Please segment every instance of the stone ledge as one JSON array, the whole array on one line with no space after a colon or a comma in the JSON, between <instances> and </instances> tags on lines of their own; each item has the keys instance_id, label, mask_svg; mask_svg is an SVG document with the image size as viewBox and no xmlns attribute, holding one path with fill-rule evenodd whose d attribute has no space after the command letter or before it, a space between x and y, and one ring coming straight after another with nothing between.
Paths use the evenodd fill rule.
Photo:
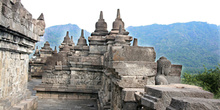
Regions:
<instances>
[{"instance_id":1,"label":"stone ledge","mask_svg":"<svg viewBox=\"0 0 220 110\"><path fill-rule=\"evenodd\" d=\"M30 37L32 36L29 37L25 35L11 29L9 29L1 25L0 24L0 29L1 31L6 32L15 36L26 39L26 40L34 42L35 42L39 41Z\"/></svg>"},{"instance_id":2,"label":"stone ledge","mask_svg":"<svg viewBox=\"0 0 220 110\"><path fill-rule=\"evenodd\" d=\"M144 88L124 88L122 91L123 96L122 94L122 100L126 102L136 102L135 96L135 92L144 92Z\"/></svg>"},{"instance_id":3,"label":"stone ledge","mask_svg":"<svg viewBox=\"0 0 220 110\"><path fill-rule=\"evenodd\" d=\"M23 100L18 104L17 104L14 106L13 106L11 110L36 110L37 109L37 105L38 101L37 103L38 97L36 96L31 96L29 99Z\"/></svg>"},{"instance_id":4,"label":"stone ledge","mask_svg":"<svg viewBox=\"0 0 220 110\"><path fill-rule=\"evenodd\" d=\"M45 23L42 14L41 17L43 19L37 19L37 20L32 18L32 14L27 11L23 6L20 1L12 2L11 2L8 0L2 0L4 1L0 1L0 7L1 11L0 12L0 16L1 20L0 21L0 25L4 26L5 27L9 28L12 30L16 31L32 38L36 40L38 40L39 37L37 36L42 36L44 32L45 27Z\"/></svg>"},{"instance_id":5,"label":"stone ledge","mask_svg":"<svg viewBox=\"0 0 220 110\"><path fill-rule=\"evenodd\" d=\"M71 85L67 87L68 86L58 86L50 84L46 85L48 84L41 84L37 86L33 89L36 90L38 92L58 92L73 93L98 93L98 92L100 88L100 86L95 86L97 87L93 86L79 86L81 85L77 86L71 86Z\"/></svg>"},{"instance_id":6,"label":"stone ledge","mask_svg":"<svg viewBox=\"0 0 220 110\"><path fill-rule=\"evenodd\" d=\"M38 98L43 99L56 99L71 100L79 100L92 99L96 99L98 98L98 94L96 93L83 93L79 92L78 94L78 92L76 93L72 92L74 93L70 92L39 92L39 90L36 94L37 97L38 95Z\"/></svg>"},{"instance_id":7,"label":"stone ledge","mask_svg":"<svg viewBox=\"0 0 220 110\"><path fill-rule=\"evenodd\" d=\"M193 110L220 110L220 100L218 99L208 99L200 98L184 97L173 97L170 105L166 110L190 110L188 109Z\"/></svg>"},{"instance_id":8,"label":"stone ledge","mask_svg":"<svg viewBox=\"0 0 220 110\"><path fill-rule=\"evenodd\" d=\"M205 100L207 99L211 99L213 98L213 94L207 91L202 90L202 88L195 86L183 84L172 84L168 85L149 85L145 86L145 93L141 98L141 104L147 109L155 109L159 110L160 109L165 110L170 104L173 97L178 97L182 98L186 97L197 98L201 98Z\"/></svg>"}]
</instances>

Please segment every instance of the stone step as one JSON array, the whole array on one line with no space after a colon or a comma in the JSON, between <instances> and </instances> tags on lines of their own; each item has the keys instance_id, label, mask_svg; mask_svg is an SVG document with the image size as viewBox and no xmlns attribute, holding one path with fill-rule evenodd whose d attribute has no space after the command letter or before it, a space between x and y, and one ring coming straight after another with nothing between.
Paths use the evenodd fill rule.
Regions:
<instances>
[{"instance_id":1,"label":"stone step","mask_svg":"<svg viewBox=\"0 0 220 110\"><path fill-rule=\"evenodd\" d=\"M156 97L146 94L144 94L144 97L154 101L154 102L158 102L160 99Z\"/></svg>"},{"instance_id":2,"label":"stone step","mask_svg":"<svg viewBox=\"0 0 220 110\"><path fill-rule=\"evenodd\" d=\"M23 100L18 104L17 104L10 109L11 110L35 110L37 107L37 101L39 99L35 96L31 96L29 99Z\"/></svg>"},{"instance_id":3,"label":"stone step","mask_svg":"<svg viewBox=\"0 0 220 110\"><path fill-rule=\"evenodd\" d=\"M154 109L156 109L158 105L158 103L153 100L150 99L145 97L142 97L141 100L141 104L147 107Z\"/></svg>"}]
</instances>

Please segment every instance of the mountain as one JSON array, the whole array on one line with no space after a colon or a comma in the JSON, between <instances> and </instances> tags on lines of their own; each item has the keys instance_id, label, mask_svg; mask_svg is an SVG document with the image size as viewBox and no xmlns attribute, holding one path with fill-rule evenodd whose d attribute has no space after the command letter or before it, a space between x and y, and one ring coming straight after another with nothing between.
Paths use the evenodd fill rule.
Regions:
<instances>
[{"instance_id":1,"label":"mountain","mask_svg":"<svg viewBox=\"0 0 220 110\"><path fill-rule=\"evenodd\" d=\"M77 44L78 38L79 38L81 34L81 30L77 25L73 24L68 24L64 25L58 25L46 28L45 31L45 33L43 37L42 36L40 42L39 42L35 45L39 47L39 48L43 47L44 44L47 40L50 44L51 48L53 48L53 50L55 46L59 47L59 45L63 42L65 35L66 37L66 32L69 31L69 37L73 36L74 43ZM87 40L88 38L89 35L90 37L90 33L88 31L84 30L84 35Z\"/></svg>"},{"instance_id":2,"label":"mountain","mask_svg":"<svg viewBox=\"0 0 220 110\"><path fill-rule=\"evenodd\" d=\"M217 66L220 61L220 26L215 25L206 23L207 22L190 22L186 23L176 23L168 25L162 25L156 24L144 26L139 26L135 27L131 26L127 28L127 29L134 38L138 38L138 41L139 45L144 46L152 46L154 47L157 54L157 59L162 56L164 56L168 58L173 63L179 64L183 65L184 69L184 72L188 71L191 72L197 72L201 70L204 70L202 65L204 65L208 68L214 68L214 66Z\"/></svg>"}]
</instances>

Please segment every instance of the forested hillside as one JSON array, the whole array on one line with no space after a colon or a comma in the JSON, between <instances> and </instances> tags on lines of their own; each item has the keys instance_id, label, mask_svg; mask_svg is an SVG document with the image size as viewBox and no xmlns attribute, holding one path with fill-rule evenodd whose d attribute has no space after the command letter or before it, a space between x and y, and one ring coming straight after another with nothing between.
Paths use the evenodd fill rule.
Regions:
<instances>
[{"instance_id":1,"label":"forested hillside","mask_svg":"<svg viewBox=\"0 0 220 110\"><path fill-rule=\"evenodd\" d=\"M220 63L220 26L204 23L206 22L191 22L187 23L178 23L167 25L160 25L156 24L145 26L132 27L132 26L128 27L127 29L130 33L131 36L138 38L139 45L146 46L154 46L157 54L157 59L161 56L165 56L174 63L181 64L184 66L184 71L188 70L191 72L196 72L202 70L203 70L203 65L204 65L208 68L212 68L219 63Z\"/></svg>"}]
</instances>

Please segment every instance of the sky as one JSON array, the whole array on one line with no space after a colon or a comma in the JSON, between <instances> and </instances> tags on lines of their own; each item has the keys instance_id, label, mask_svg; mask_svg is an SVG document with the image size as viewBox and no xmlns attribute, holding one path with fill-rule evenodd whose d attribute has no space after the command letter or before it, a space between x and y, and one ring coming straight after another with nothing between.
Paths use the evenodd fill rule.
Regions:
<instances>
[{"instance_id":1,"label":"sky","mask_svg":"<svg viewBox=\"0 0 220 110\"><path fill-rule=\"evenodd\" d=\"M71 23L72 24L77 24L81 28L91 32L95 31L95 24L98 20L100 11L103 11L103 16L108 26L108 30L110 31L112 27L112 24L116 17L117 9L120 9L121 17L125 24L125 28L129 26L139 26L155 24L170 24L180 22L200 21L205 22L212 24L220 25L220 0L21 0L22 3L27 10L32 14L33 18L38 18L42 12L44 16L46 24L46 27L57 25L67 24Z\"/></svg>"}]
</instances>

